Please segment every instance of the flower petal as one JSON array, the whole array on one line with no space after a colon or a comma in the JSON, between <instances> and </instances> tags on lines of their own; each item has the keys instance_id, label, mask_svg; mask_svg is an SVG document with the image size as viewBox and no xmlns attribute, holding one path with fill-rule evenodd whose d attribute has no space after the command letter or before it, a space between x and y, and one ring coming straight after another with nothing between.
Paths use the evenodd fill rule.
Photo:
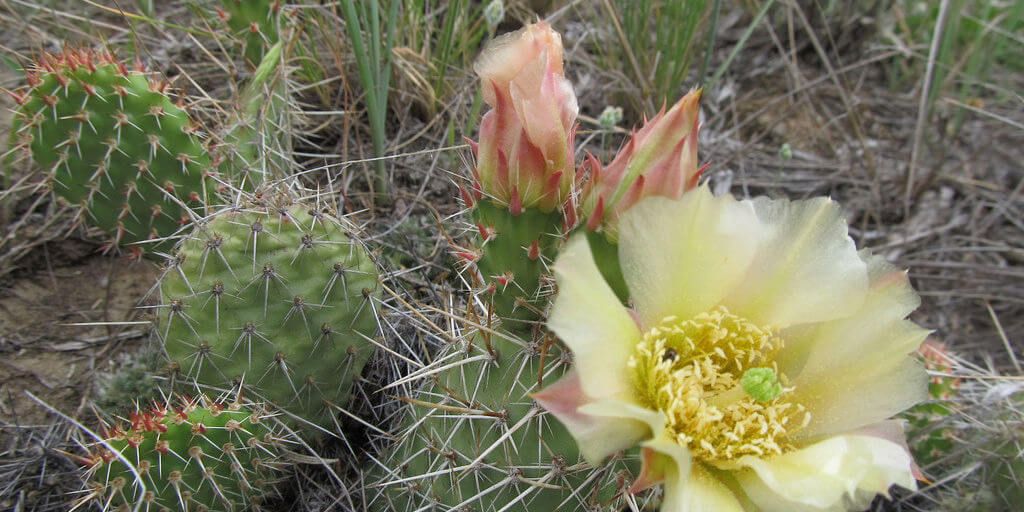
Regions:
<instances>
[{"instance_id":1,"label":"flower petal","mask_svg":"<svg viewBox=\"0 0 1024 512\"><path fill-rule=\"evenodd\" d=\"M744 284L723 302L732 311L757 323L781 328L804 323L820 322L850 315L861 305L868 285L866 266L857 253L854 243L847 233L847 226L839 207L832 200L824 198L796 201L757 198L751 202L767 235L744 279Z\"/></svg>"},{"instance_id":2,"label":"flower petal","mask_svg":"<svg viewBox=\"0 0 1024 512\"><path fill-rule=\"evenodd\" d=\"M681 445L664 435L664 429L660 428L654 432L661 433L654 438L643 443L641 473L629 492L638 492L666 480L677 478L681 474L688 474L692 466L692 457L687 447Z\"/></svg>"},{"instance_id":3,"label":"flower petal","mask_svg":"<svg viewBox=\"0 0 1024 512\"><path fill-rule=\"evenodd\" d=\"M649 436L653 432L660 432L664 430L664 419L661 414L634 403L611 399L597 400L583 405L578 408L579 412L598 417L627 419L643 423Z\"/></svg>"},{"instance_id":4,"label":"flower petal","mask_svg":"<svg viewBox=\"0 0 1024 512\"><path fill-rule=\"evenodd\" d=\"M912 472L912 459L900 445L881 438L867 435L848 435L835 437L767 460L749 456L738 459L739 465L749 468L735 473L737 481L754 503L761 509L767 511L815 510L864 510L876 494L886 494L893 484L912 489L917 489Z\"/></svg>"},{"instance_id":5,"label":"flower petal","mask_svg":"<svg viewBox=\"0 0 1024 512\"><path fill-rule=\"evenodd\" d=\"M597 465L606 457L618 451L630 448L649 435L650 430L646 422L630 418L586 414L579 411L580 407L586 405L590 400L583 391L578 373L574 370L570 370L556 383L533 395L535 400L562 423L573 437L585 459L593 465Z\"/></svg>"},{"instance_id":6,"label":"flower petal","mask_svg":"<svg viewBox=\"0 0 1024 512\"><path fill-rule=\"evenodd\" d=\"M567 427L576 440L580 451L591 464L596 465L605 457L617 451L636 445L642 439L650 436L652 432L664 431L663 417L658 413L629 402L611 399L591 401L578 405L571 403L579 400L567 400L562 403L541 395L540 400L546 400L553 407L552 411ZM579 395L579 391L570 388L577 385L568 381L563 384L564 379L554 386L564 385L565 389L555 391L564 395ZM570 414L565 411L575 405L574 413Z\"/></svg>"},{"instance_id":7,"label":"flower petal","mask_svg":"<svg viewBox=\"0 0 1024 512\"><path fill-rule=\"evenodd\" d=\"M623 214L620 224L619 249L622 271L643 326L652 326L671 315L688 318L706 311L720 302L746 275L763 230L749 202L739 202L730 196L714 197L705 185L686 193L678 200L655 197L644 199Z\"/></svg>"},{"instance_id":8,"label":"flower petal","mask_svg":"<svg viewBox=\"0 0 1024 512\"><path fill-rule=\"evenodd\" d=\"M837 370L851 361L867 357L877 360L903 356L916 350L928 332L903 319L920 305L920 299L910 285L905 272L900 271L881 258L861 251L867 266L869 285L865 299L858 309L846 317L813 325L801 325L781 332L787 347L779 354L778 363L783 371L792 376L800 372L815 374ZM906 336L895 336L897 331Z\"/></svg>"},{"instance_id":9,"label":"flower petal","mask_svg":"<svg viewBox=\"0 0 1024 512\"><path fill-rule=\"evenodd\" d=\"M877 422L894 415L927 398L928 376L922 364L910 357L904 357L873 367L857 364L847 372L832 374L808 381L802 378L797 381L791 400L805 406L811 416L810 424L794 434L793 440L809 439L846 431Z\"/></svg>"},{"instance_id":10,"label":"flower petal","mask_svg":"<svg viewBox=\"0 0 1024 512\"><path fill-rule=\"evenodd\" d=\"M735 494L723 482L719 480L701 465L695 464L687 474L675 474L665 480L665 497L661 508L661 512L704 512L708 511L723 512L743 512L743 508Z\"/></svg>"},{"instance_id":11,"label":"flower petal","mask_svg":"<svg viewBox=\"0 0 1024 512\"><path fill-rule=\"evenodd\" d=\"M911 468L914 478L919 481L924 481L926 478L918 465L913 459L913 455L908 445L905 430L906 420L887 420L863 427L852 433L854 434L872 436L886 440L898 445L906 452L911 459Z\"/></svg>"},{"instance_id":12,"label":"flower petal","mask_svg":"<svg viewBox=\"0 0 1024 512\"><path fill-rule=\"evenodd\" d=\"M632 390L626 364L641 335L635 321L604 280L595 263L585 236L581 234L575 236L568 242L554 265L559 290L547 325L573 352L574 362L584 393L595 400L628 397Z\"/></svg>"},{"instance_id":13,"label":"flower petal","mask_svg":"<svg viewBox=\"0 0 1024 512\"><path fill-rule=\"evenodd\" d=\"M664 500L660 511L665 512L702 512L707 511L742 512L743 508L732 490L712 474L710 470L701 464L693 462L689 449L665 434L663 416L652 411L649 418L653 432L658 433L654 438L643 443L643 468L640 476L631 489L632 493L649 487L664 480Z\"/></svg>"},{"instance_id":14,"label":"flower petal","mask_svg":"<svg viewBox=\"0 0 1024 512\"><path fill-rule=\"evenodd\" d=\"M780 353L776 361L781 371L790 377L796 387L792 399L803 404L811 414L813 423L796 434L798 440L844 432L881 421L927 398L927 373L917 361L909 357L927 336L929 332L903 318L919 305L919 298L911 287L905 273L896 269L879 257L866 256L870 283L866 299L859 309L848 317L816 325L802 326L781 332L788 345Z\"/></svg>"},{"instance_id":15,"label":"flower petal","mask_svg":"<svg viewBox=\"0 0 1024 512\"><path fill-rule=\"evenodd\" d=\"M506 94L510 83L532 60L541 59L554 73L563 74L563 48L560 35L544 21L524 27L517 31L500 36L490 41L474 63L474 70L483 80L483 96L488 105L495 106L497 95ZM540 89L538 82L533 88ZM540 77L536 76L532 79L539 81Z\"/></svg>"}]
</instances>

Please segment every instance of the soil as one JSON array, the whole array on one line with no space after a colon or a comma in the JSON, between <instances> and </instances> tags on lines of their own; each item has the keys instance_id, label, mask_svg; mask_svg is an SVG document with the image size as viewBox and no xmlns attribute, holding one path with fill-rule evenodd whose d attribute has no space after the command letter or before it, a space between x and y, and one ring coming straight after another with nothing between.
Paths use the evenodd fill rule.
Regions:
<instances>
[{"instance_id":1,"label":"soil","mask_svg":"<svg viewBox=\"0 0 1024 512\"><path fill-rule=\"evenodd\" d=\"M158 274L157 266L148 261L130 261L123 257L102 256L94 248L82 257L81 241L44 245L42 259L53 264L25 272L9 281L0 293L0 416L17 425L34 425L46 423L51 419L51 413L27 394L33 394L53 408L74 417L84 411L92 391L97 372L102 372L117 353L137 347L149 331L147 320L151 314L137 306L144 304ZM4 432L0 432L0 445L4 444ZM81 325L96 322L104 325Z\"/></svg>"}]
</instances>

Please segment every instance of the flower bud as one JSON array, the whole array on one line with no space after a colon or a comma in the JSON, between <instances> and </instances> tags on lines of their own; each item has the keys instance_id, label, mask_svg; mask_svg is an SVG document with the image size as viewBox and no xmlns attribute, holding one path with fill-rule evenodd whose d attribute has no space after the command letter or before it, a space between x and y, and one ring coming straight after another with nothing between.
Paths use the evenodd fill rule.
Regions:
<instances>
[{"instance_id":1,"label":"flower bud","mask_svg":"<svg viewBox=\"0 0 1024 512\"><path fill-rule=\"evenodd\" d=\"M484 101L492 108L481 120L476 173L482 193L515 209L535 207L550 212L568 199L575 175L573 160L574 126L578 110L576 98L570 83L563 74L563 51L560 36L545 23L541 22L495 39L484 51L474 67L482 81Z\"/></svg>"},{"instance_id":2,"label":"flower bud","mask_svg":"<svg viewBox=\"0 0 1024 512\"><path fill-rule=\"evenodd\" d=\"M587 214L587 227L592 230L604 227L613 233L616 218L640 200L649 196L680 197L684 191L695 188L701 171L698 167L697 152L699 121L699 104L701 93L699 89L690 92L666 112L664 110L644 124L618 153L610 165L602 167L594 157L588 160L592 176L584 195L583 211Z\"/></svg>"},{"instance_id":3,"label":"flower bud","mask_svg":"<svg viewBox=\"0 0 1024 512\"><path fill-rule=\"evenodd\" d=\"M484 8L483 16L489 28L493 30L499 25L504 18L505 14L505 8L502 0L493 0Z\"/></svg>"}]
</instances>

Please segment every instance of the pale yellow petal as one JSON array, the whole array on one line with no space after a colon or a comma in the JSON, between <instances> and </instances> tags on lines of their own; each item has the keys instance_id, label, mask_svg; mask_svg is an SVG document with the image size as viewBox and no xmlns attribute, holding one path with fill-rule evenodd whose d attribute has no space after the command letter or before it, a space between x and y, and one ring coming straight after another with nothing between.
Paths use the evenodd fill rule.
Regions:
<instances>
[{"instance_id":1,"label":"pale yellow petal","mask_svg":"<svg viewBox=\"0 0 1024 512\"><path fill-rule=\"evenodd\" d=\"M665 497L660 512L743 512L743 508L734 492L700 464L694 464L688 474L683 473L671 474L666 478L664 491Z\"/></svg>"},{"instance_id":2,"label":"pale yellow petal","mask_svg":"<svg viewBox=\"0 0 1024 512\"><path fill-rule=\"evenodd\" d=\"M622 215L619 230L619 250L622 269L632 300L644 326L652 326L671 315L688 318L709 310L745 279L763 230L749 202L738 202L730 196L716 197L704 186L685 193L679 200L656 197L644 199Z\"/></svg>"},{"instance_id":3,"label":"pale yellow petal","mask_svg":"<svg viewBox=\"0 0 1024 512\"><path fill-rule=\"evenodd\" d=\"M533 395L534 399L563 424L575 440L584 458L593 465L598 465L606 457L618 451L627 449L637 444L643 439L650 436L650 430L646 418L636 419L634 411L625 415L617 414L610 415L588 414L582 411L592 401L583 392L578 373L571 369L562 379ZM611 410L617 412L623 409L617 402L611 406ZM604 407L599 403L594 406L598 413L602 412Z\"/></svg>"},{"instance_id":4,"label":"pale yellow petal","mask_svg":"<svg viewBox=\"0 0 1024 512\"><path fill-rule=\"evenodd\" d=\"M837 204L825 198L796 201L759 198L752 201L760 223L764 226L765 238L741 286L723 302L731 311L760 324L782 328L798 324L818 322L844 317L856 311L863 301L868 285L866 266L857 253L854 242L848 236L847 225Z\"/></svg>"},{"instance_id":5,"label":"pale yellow petal","mask_svg":"<svg viewBox=\"0 0 1024 512\"><path fill-rule=\"evenodd\" d=\"M912 460L909 454L897 444L877 437L861 435L847 435L834 437L806 447L766 460L748 456L739 459L738 464L747 468L735 473L736 479L753 502L763 510L771 512L815 510L842 511L864 510L876 494L886 494L893 484L915 490L916 484L912 474Z\"/></svg>"},{"instance_id":6,"label":"pale yellow petal","mask_svg":"<svg viewBox=\"0 0 1024 512\"><path fill-rule=\"evenodd\" d=\"M782 370L791 376L803 371L815 374L840 368L854 360L862 360L866 357L884 359L905 355L916 350L927 332L904 320L920 303L920 299L910 285L905 272L898 270L881 258L862 250L860 254L867 266L869 285L865 299L858 309L849 316L817 324L801 325L781 332L787 343L777 360Z\"/></svg>"},{"instance_id":7,"label":"pale yellow petal","mask_svg":"<svg viewBox=\"0 0 1024 512\"><path fill-rule=\"evenodd\" d=\"M603 279L595 263L585 236L577 235L568 242L556 261L554 268L559 292L554 302L547 326L572 350L575 368L579 375L583 390L586 395L596 400L630 395L632 387L629 381L627 361L642 335L632 317Z\"/></svg>"},{"instance_id":8,"label":"pale yellow petal","mask_svg":"<svg viewBox=\"0 0 1024 512\"><path fill-rule=\"evenodd\" d=\"M645 455L644 472L641 476L640 488L644 488L655 481L664 480L664 499L660 511L665 512L702 512L706 511L743 512L743 507L734 492L714 475L710 469L692 459L688 448L667 435L663 427L663 417L659 414L650 420L656 436L643 443Z\"/></svg>"},{"instance_id":9,"label":"pale yellow petal","mask_svg":"<svg viewBox=\"0 0 1024 512\"><path fill-rule=\"evenodd\" d=\"M665 418L662 413L648 409L637 404L606 400L606 401L591 403L579 408L580 412L607 419L628 420L644 424L644 438L649 438L641 443L642 467L641 472L631 488L631 493L647 489L670 478L677 478L679 474L687 474L691 469L691 456L688 448L668 436L665 427Z\"/></svg>"},{"instance_id":10,"label":"pale yellow petal","mask_svg":"<svg viewBox=\"0 0 1024 512\"><path fill-rule=\"evenodd\" d=\"M799 439L845 432L883 420L926 398L927 376L922 366L910 357L929 332L904 319L919 303L919 298L910 286L905 273L894 268L882 259L864 254L867 259L870 285L865 301L855 313L845 318L782 331L786 345L776 360L781 371L789 377L795 386L793 399L805 405L813 417L811 425L796 435Z\"/></svg>"},{"instance_id":11,"label":"pale yellow petal","mask_svg":"<svg viewBox=\"0 0 1024 512\"><path fill-rule=\"evenodd\" d=\"M796 432L793 440L809 439L855 429L890 417L926 399L927 395L928 376L921 363L910 357L903 357L872 366L853 364L848 371L836 372L813 379L798 379L790 399L805 406L811 415L811 420L807 427Z\"/></svg>"},{"instance_id":12,"label":"pale yellow petal","mask_svg":"<svg viewBox=\"0 0 1024 512\"><path fill-rule=\"evenodd\" d=\"M583 413L598 417L630 419L644 424L650 438L652 434L664 431L664 419L661 413L646 408L633 402L610 399L597 400L583 405L577 409Z\"/></svg>"}]
</instances>

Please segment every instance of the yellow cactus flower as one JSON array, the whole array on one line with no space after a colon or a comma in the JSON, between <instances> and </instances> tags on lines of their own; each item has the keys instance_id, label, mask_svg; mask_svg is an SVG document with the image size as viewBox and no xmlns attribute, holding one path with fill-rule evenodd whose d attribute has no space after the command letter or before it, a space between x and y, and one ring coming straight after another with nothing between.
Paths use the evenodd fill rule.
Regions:
<instances>
[{"instance_id":1,"label":"yellow cactus flower","mask_svg":"<svg viewBox=\"0 0 1024 512\"><path fill-rule=\"evenodd\" d=\"M887 493L892 484L914 489L916 468L906 448L901 425L889 417L926 398L928 375L912 355L928 333L905 318L920 303L906 276L881 258L856 249L837 204L826 198L797 201L714 197L704 185L673 199L658 197L645 198L619 217L619 259L632 300L626 309L603 280L584 236L572 238L554 265L559 290L548 324L573 352L574 369L534 397L569 428L585 457L595 465L612 453L640 444L644 466L633 491L664 482L664 512L765 510L780 511L855 510L866 508L875 495Z\"/></svg>"}]
</instances>

